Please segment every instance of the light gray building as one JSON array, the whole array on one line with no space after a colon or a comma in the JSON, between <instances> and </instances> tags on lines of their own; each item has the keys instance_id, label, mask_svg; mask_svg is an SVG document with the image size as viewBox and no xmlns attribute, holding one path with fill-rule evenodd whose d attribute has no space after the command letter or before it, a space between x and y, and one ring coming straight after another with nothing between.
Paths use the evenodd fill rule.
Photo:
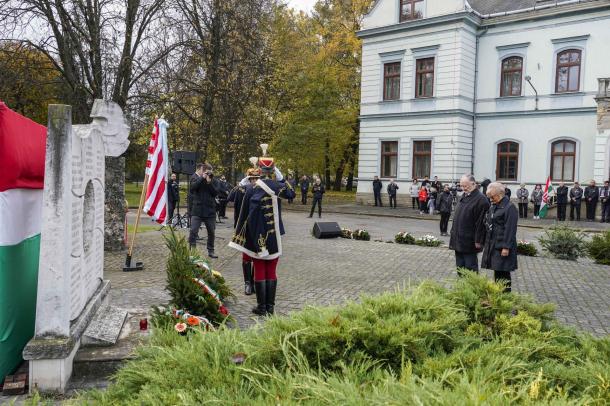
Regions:
<instances>
[{"instance_id":1,"label":"light gray building","mask_svg":"<svg viewBox=\"0 0 610 406\"><path fill-rule=\"evenodd\" d=\"M539 1L535 0L378 0L364 20L358 35L363 40L361 119L358 201L372 200L372 178L377 174L383 179L396 178L401 186L399 192L407 195L411 179L437 176L444 182L456 180L464 173L473 172L476 177L502 181L515 190L520 182L530 185L545 182L549 175L555 182L602 181L609 177L610 133L598 126L596 95L606 90L607 82L601 79L610 77L610 0Z\"/></svg>"}]
</instances>

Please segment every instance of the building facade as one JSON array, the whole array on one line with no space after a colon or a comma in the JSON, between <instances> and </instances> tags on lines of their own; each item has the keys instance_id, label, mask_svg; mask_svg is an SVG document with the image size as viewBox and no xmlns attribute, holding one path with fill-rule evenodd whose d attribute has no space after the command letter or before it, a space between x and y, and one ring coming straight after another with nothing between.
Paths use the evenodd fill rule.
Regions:
<instances>
[{"instance_id":1,"label":"building facade","mask_svg":"<svg viewBox=\"0 0 610 406\"><path fill-rule=\"evenodd\" d=\"M360 137L358 199L362 203L372 200L372 179L377 174L382 180L397 179L402 194L407 194L412 179L437 176L444 182L458 180L463 173L474 173L476 177L501 181L514 190L523 182L530 188L551 176L554 182L601 182L610 176L610 138L608 132L598 125L598 99L610 74L610 0L539 1L535 0L378 0L363 21L363 29L357 34L362 40L361 133Z\"/></svg>"}]
</instances>

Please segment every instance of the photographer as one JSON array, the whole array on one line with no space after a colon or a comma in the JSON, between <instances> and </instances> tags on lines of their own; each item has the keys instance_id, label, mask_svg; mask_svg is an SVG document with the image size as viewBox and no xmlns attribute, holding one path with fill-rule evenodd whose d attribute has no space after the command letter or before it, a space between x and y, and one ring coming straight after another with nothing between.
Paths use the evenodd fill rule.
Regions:
<instances>
[{"instance_id":1,"label":"photographer","mask_svg":"<svg viewBox=\"0 0 610 406\"><path fill-rule=\"evenodd\" d=\"M190 190L192 197L191 222L191 227L189 237L189 243L192 248L196 248L196 244L199 229L204 222L208 234L207 243L208 256L211 258L218 258L214 252L216 205L215 198L219 194L213 178L212 167L207 164L197 164L196 171L191 179Z\"/></svg>"}]
</instances>

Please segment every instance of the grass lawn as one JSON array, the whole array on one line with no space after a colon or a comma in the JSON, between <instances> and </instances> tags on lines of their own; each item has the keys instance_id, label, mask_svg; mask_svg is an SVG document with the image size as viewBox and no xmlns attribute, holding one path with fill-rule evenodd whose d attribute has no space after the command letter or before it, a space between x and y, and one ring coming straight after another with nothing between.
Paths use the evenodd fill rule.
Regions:
<instances>
[{"instance_id":1,"label":"grass lawn","mask_svg":"<svg viewBox=\"0 0 610 406\"><path fill-rule=\"evenodd\" d=\"M162 227L158 225L143 225L141 221L148 218L141 217L140 223L138 227L138 233L142 233L146 232L155 231L159 230ZM134 230L135 224L128 224L127 228L128 232L128 235L132 235Z\"/></svg>"}]
</instances>

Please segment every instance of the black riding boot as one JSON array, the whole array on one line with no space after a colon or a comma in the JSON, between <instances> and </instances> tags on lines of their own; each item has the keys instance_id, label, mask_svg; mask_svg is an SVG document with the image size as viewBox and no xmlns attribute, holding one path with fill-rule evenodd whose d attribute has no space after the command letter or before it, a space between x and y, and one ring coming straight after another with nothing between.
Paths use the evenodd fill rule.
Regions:
<instances>
[{"instance_id":1,"label":"black riding boot","mask_svg":"<svg viewBox=\"0 0 610 406\"><path fill-rule=\"evenodd\" d=\"M272 315L274 314L274 310L276 293L277 284L277 280L267 280L266 283L266 310L267 314Z\"/></svg>"},{"instance_id":2,"label":"black riding boot","mask_svg":"<svg viewBox=\"0 0 610 406\"><path fill-rule=\"evenodd\" d=\"M255 288L256 292L257 306L252 309L252 313L263 316L267 313L266 298L266 281L255 281Z\"/></svg>"},{"instance_id":3,"label":"black riding boot","mask_svg":"<svg viewBox=\"0 0 610 406\"><path fill-rule=\"evenodd\" d=\"M244 290L245 295L252 295L254 292L253 279L253 275L252 262L242 262L242 267L245 286L245 292Z\"/></svg>"}]
</instances>

